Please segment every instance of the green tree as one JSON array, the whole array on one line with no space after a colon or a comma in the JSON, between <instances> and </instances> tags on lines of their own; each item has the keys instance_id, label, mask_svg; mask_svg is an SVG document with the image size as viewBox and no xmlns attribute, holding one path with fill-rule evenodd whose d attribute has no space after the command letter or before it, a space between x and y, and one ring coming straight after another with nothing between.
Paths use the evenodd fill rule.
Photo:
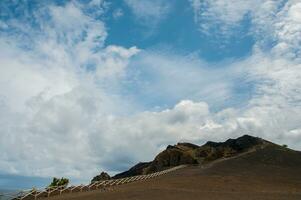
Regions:
<instances>
[{"instance_id":1,"label":"green tree","mask_svg":"<svg viewBox=\"0 0 301 200\"><path fill-rule=\"evenodd\" d=\"M61 179L54 177L52 181L49 186L50 187L66 186L68 185L69 181L69 179L62 177Z\"/></svg>"}]
</instances>

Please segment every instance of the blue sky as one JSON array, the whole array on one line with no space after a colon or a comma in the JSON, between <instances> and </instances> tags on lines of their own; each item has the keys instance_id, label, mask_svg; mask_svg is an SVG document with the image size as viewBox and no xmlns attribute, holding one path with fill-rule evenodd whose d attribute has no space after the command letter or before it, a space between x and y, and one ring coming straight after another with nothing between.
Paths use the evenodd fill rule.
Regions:
<instances>
[{"instance_id":1,"label":"blue sky","mask_svg":"<svg viewBox=\"0 0 301 200\"><path fill-rule=\"evenodd\" d=\"M168 9L162 20L159 21L153 24L148 21L143 21L137 20L135 16L131 11L127 4L121 1L117 1L111 5L111 10L122 9L126 14L119 18L115 19L110 13L105 19L110 26L108 28L108 33L107 44L114 44L129 47L136 45L143 49L155 48L158 46L166 46L180 52L187 53L196 52L203 59L207 61L214 62L225 59L242 57L251 53L253 43L254 43L252 35L242 34L240 33L246 32L249 27L249 20L247 19L241 22L240 32L226 39L213 34L207 35L200 33L199 28L194 22L194 14L189 2L185 0L179 1L172 1L168 3Z\"/></svg>"},{"instance_id":2,"label":"blue sky","mask_svg":"<svg viewBox=\"0 0 301 200\"><path fill-rule=\"evenodd\" d=\"M172 1L156 0L124 0L114 1L104 0L50 1L17 0L0 2L0 123L2 128L0 132L0 163L1 185L22 187L16 183L34 176L28 186L42 186L49 177L69 177L73 183L87 182L96 174L104 170L112 174L122 171L139 161L149 161L167 145L182 141L202 143L208 140L218 141L248 133L301 150L301 93L300 89L301 63L300 49L301 19L301 3L297 0L176 0Z\"/></svg>"},{"instance_id":3,"label":"blue sky","mask_svg":"<svg viewBox=\"0 0 301 200\"><path fill-rule=\"evenodd\" d=\"M10 190L14 190L27 189L34 185L42 186L46 185L50 183L52 179L50 178L32 177L28 177L19 175L15 175L5 174L4 175L0 174L0 188L3 190L7 189Z\"/></svg>"},{"instance_id":4,"label":"blue sky","mask_svg":"<svg viewBox=\"0 0 301 200\"><path fill-rule=\"evenodd\" d=\"M135 16L135 12L131 12L131 9L127 3L122 1L112 2L108 12L104 19L109 26L107 27L108 37L106 40L106 45L118 45L128 47L136 46L144 50L156 53L158 51L165 54L177 54L186 57L192 56L202 60L202 62L206 62L207 68L223 68L225 62L246 57L251 54L254 41L253 35L247 34L250 24L250 20L247 16L240 23L238 31L229 36L224 36L217 34L204 34L199 31L199 27L194 21L194 13L189 1L183 0L184 1L164 2L161 6L167 7L160 20L156 19L148 19L148 16ZM171 107L183 98L187 98L188 95L190 99L197 100L204 100L208 97L202 96L195 96L195 94L187 94L173 99L169 96L163 99L161 95L148 93L145 89L135 82L125 86L129 93L133 93L140 103L143 103L147 110L158 107ZM212 104L212 109L219 109L225 106L234 106L243 104L250 96L252 89L252 82L244 82L238 78L239 84L233 88L234 92L233 96L219 104ZM141 61L140 57L134 58L129 68L129 79L133 78L133 73L140 73L139 79L143 79L143 82L152 82L156 76L153 71L141 70L137 69ZM122 9L122 17L115 18L113 13ZM219 33L218 27L214 27L212 31Z\"/></svg>"}]
</instances>

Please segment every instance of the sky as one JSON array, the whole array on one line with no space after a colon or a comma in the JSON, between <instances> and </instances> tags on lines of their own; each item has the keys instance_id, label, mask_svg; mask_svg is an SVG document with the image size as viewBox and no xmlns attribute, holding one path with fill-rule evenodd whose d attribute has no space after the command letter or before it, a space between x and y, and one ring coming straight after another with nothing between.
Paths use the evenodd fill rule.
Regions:
<instances>
[{"instance_id":1,"label":"sky","mask_svg":"<svg viewBox=\"0 0 301 200\"><path fill-rule=\"evenodd\" d=\"M301 151L301 2L297 0L119 0L76 0L72 1L58 0L1 0L0 6L0 187L15 188L41 186L51 177L69 177L74 184L87 182L101 171L107 171L112 175L128 168L138 162L151 160L168 145L183 141L201 144L209 140L221 141L247 134L260 137L281 144L286 144L291 148Z\"/></svg>"}]
</instances>

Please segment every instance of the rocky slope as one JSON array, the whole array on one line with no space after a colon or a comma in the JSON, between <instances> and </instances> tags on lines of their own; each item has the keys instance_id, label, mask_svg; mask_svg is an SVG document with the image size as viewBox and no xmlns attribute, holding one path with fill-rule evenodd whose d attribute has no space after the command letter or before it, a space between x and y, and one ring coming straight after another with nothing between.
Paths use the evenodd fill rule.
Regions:
<instances>
[{"instance_id":1,"label":"rocky slope","mask_svg":"<svg viewBox=\"0 0 301 200\"><path fill-rule=\"evenodd\" d=\"M94 177L91 181L92 182L104 180L107 180L111 179L111 178L109 174L105 172L101 172L100 174Z\"/></svg>"},{"instance_id":2,"label":"rocky slope","mask_svg":"<svg viewBox=\"0 0 301 200\"><path fill-rule=\"evenodd\" d=\"M175 145L170 145L163 151L157 155L153 161L143 163L139 163L128 170L112 177L113 179L126 177L143 174L147 174L163 170L167 168L176 166L184 164L204 164L218 159L223 158L234 156L245 152L263 148L268 145L276 145L272 143L267 141L260 138L247 135L245 135L236 139L229 139L224 142L212 142L210 141L203 145L199 146L194 144L186 143L179 143ZM94 180L99 179L94 177L93 181Z\"/></svg>"},{"instance_id":3,"label":"rocky slope","mask_svg":"<svg viewBox=\"0 0 301 200\"><path fill-rule=\"evenodd\" d=\"M219 159L212 161L201 161L205 163L198 165L191 165L167 174L151 179L118 186L107 192L99 190L87 193L75 193L57 198L56 200L79 200L83 199L88 200L96 200L100 199L113 200L117 199L130 200L154 200L158 199L171 200L194 200L198 199L207 200L301 200L301 152L297 151L259 139L246 137L243 137L235 140L231 140L221 143L214 143L210 142L205 145L196 148L192 146L193 151L206 149L206 152L212 152L207 150L212 148L216 152L227 152L231 149L230 153L214 153L213 155L223 156ZM182 148L192 149L187 147L187 144L182 144Z\"/></svg>"}]
</instances>

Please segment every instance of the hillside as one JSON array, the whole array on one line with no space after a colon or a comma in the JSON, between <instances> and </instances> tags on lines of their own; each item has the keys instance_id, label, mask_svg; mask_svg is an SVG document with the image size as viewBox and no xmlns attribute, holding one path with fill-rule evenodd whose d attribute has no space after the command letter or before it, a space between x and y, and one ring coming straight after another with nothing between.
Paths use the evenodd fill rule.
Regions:
<instances>
[{"instance_id":1,"label":"hillside","mask_svg":"<svg viewBox=\"0 0 301 200\"><path fill-rule=\"evenodd\" d=\"M193 165L150 180L135 182L128 184L114 187L107 191L95 191L86 193L74 194L69 194L63 197L55 197L52 199L68 199L77 200L81 199L94 200L101 199L112 200L116 199L131 200L142 199L149 200L153 199L182 200L196 200L194 199L206 200L297 200L301 199L301 152L292 150L269 142L261 139L248 136L243 137L221 143L207 142L204 146L199 146L188 144L178 144L174 146L170 146L156 157L145 169L150 169L150 166L163 162L166 165L178 164L183 162L182 155L185 159L189 155L201 164ZM181 155L176 159L174 161L174 155ZM192 161L188 158L188 162Z\"/></svg>"},{"instance_id":2,"label":"hillside","mask_svg":"<svg viewBox=\"0 0 301 200\"><path fill-rule=\"evenodd\" d=\"M247 151L253 150L256 148L261 148L266 145L275 145L271 143L260 138L254 137L247 135L245 135L236 139L230 139L224 142L217 143L210 141L203 145L199 146L194 144L186 143L179 143L175 145L170 145L163 151L157 155L153 161L144 163L139 163L131 168L127 171L123 172L112 177L113 178L120 178L132 176L142 174L147 174L163 170L167 168L184 164L204 164L208 162L213 161L220 158L224 158L234 156Z\"/></svg>"}]
</instances>

